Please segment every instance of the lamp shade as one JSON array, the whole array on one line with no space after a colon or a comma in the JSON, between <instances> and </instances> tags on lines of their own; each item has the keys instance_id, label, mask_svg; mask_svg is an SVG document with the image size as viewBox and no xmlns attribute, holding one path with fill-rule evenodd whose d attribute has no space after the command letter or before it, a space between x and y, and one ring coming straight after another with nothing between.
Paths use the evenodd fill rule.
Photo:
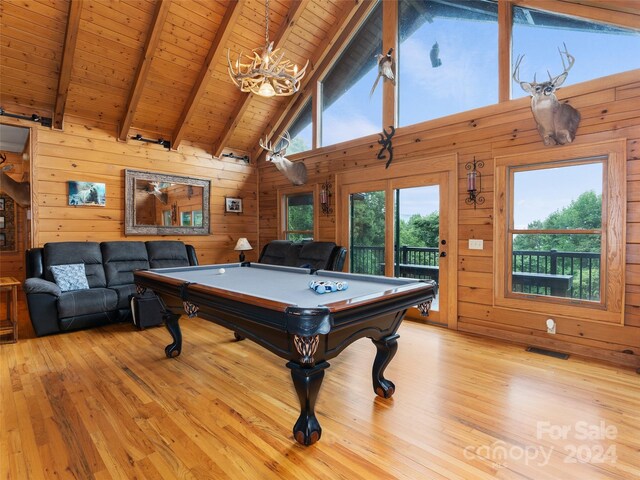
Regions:
<instances>
[{"instance_id":1,"label":"lamp shade","mask_svg":"<svg viewBox=\"0 0 640 480\"><path fill-rule=\"evenodd\" d=\"M247 239L247 238L242 237L244 238L239 238L234 249L234 250L239 251L243 251L252 250L253 248L250 244Z\"/></svg>"},{"instance_id":2,"label":"lamp shade","mask_svg":"<svg viewBox=\"0 0 640 480\"><path fill-rule=\"evenodd\" d=\"M259 89L257 93L261 96L269 98L275 96L276 92L272 85L268 81L266 79Z\"/></svg>"}]
</instances>

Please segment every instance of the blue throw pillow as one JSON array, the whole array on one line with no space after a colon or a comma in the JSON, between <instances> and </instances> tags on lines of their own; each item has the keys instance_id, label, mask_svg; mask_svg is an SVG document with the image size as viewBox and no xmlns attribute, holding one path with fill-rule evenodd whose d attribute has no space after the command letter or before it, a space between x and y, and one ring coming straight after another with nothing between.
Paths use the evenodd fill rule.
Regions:
<instances>
[{"instance_id":1,"label":"blue throw pillow","mask_svg":"<svg viewBox=\"0 0 640 480\"><path fill-rule=\"evenodd\" d=\"M52 273L56 284L59 286L62 292L77 290L89 289L88 281L86 276L84 264L68 264L64 265L58 265L50 267Z\"/></svg>"}]
</instances>

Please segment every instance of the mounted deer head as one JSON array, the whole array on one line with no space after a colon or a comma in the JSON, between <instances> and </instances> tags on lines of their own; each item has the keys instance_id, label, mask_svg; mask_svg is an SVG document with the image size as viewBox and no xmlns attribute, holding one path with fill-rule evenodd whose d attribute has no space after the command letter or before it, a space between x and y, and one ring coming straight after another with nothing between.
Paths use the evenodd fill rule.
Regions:
<instances>
[{"instance_id":1,"label":"mounted deer head","mask_svg":"<svg viewBox=\"0 0 640 480\"><path fill-rule=\"evenodd\" d=\"M278 139L276 146L278 145L279 140L283 140L283 145L275 150L271 142L267 142L266 136L264 142L260 138L259 145L268 152L266 156L266 161L274 163L278 170L282 172L294 185L304 185L307 180L307 172L306 165L302 162L292 162L285 158L286 150L290 144L290 137L288 132L284 132Z\"/></svg>"},{"instance_id":2,"label":"mounted deer head","mask_svg":"<svg viewBox=\"0 0 640 480\"><path fill-rule=\"evenodd\" d=\"M534 75L533 82L519 81L519 68L524 55L518 56L513 75L513 79L520 84L521 88L532 96L531 104L533 114L538 126L538 130L543 139L545 145L572 143L580 121L580 113L569 104L559 102L555 95L555 91L564 83L576 59L567 51L566 44L563 52L559 50L564 70L559 76L552 77L548 71L549 81L537 83ZM565 56L569 64L565 64Z\"/></svg>"},{"instance_id":3,"label":"mounted deer head","mask_svg":"<svg viewBox=\"0 0 640 480\"><path fill-rule=\"evenodd\" d=\"M29 182L18 182L4 172L14 169L14 165L5 165L0 170L0 191L12 198L18 205L24 208L29 208L31 199ZM7 159L4 155L0 164L4 163Z\"/></svg>"},{"instance_id":4,"label":"mounted deer head","mask_svg":"<svg viewBox=\"0 0 640 480\"><path fill-rule=\"evenodd\" d=\"M157 197L160 202L164 205L166 205L168 200L168 193L160 191L160 187L159 182L149 182L147 188L146 192Z\"/></svg>"}]
</instances>

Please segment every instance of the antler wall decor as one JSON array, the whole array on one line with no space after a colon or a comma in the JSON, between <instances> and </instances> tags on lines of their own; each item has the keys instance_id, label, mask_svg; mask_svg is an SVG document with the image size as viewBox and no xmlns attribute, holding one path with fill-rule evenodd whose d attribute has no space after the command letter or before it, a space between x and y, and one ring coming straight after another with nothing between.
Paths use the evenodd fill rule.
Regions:
<instances>
[{"instance_id":1,"label":"antler wall decor","mask_svg":"<svg viewBox=\"0 0 640 480\"><path fill-rule=\"evenodd\" d=\"M395 133L395 129L393 126L389 126L391 132L387 133L386 129L383 129L383 133L379 134L381 138L377 141L382 147L377 155L377 159L386 159L385 150L388 152L389 156L385 166L385 168L388 168L393 159L393 155L392 138Z\"/></svg>"}]
</instances>

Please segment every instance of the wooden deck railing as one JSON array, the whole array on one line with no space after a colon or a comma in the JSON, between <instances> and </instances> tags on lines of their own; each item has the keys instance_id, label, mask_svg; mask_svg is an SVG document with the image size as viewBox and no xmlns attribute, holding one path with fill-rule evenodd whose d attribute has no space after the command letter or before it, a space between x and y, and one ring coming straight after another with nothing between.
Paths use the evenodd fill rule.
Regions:
<instances>
[{"instance_id":1,"label":"wooden deck railing","mask_svg":"<svg viewBox=\"0 0 640 480\"><path fill-rule=\"evenodd\" d=\"M512 287L515 292L566 297L587 300L600 300L600 253L551 251L549 251L514 251L512 259L513 270ZM395 276L438 280L439 249L435 247L419 247L401 246L396 256L400 260L395 267ZM385 270L384 247L352 246L350 252L351 272L383 275Z\"/></svg>"}]
</instances>

